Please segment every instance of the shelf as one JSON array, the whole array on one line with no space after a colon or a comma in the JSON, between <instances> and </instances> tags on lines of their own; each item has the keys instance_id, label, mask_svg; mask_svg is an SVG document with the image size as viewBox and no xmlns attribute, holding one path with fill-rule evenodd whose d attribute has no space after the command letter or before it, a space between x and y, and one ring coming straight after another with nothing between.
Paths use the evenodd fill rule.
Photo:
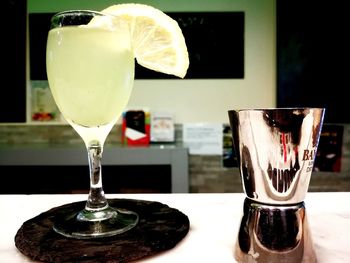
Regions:
<instances>
[{"instance_id":1,"label":"shelf","mask_svg":"<svg viewBox=\"0 0 350 263\"><path fill-rule=\"evenodd\" d=\"M104 150L102 164L108 166L126 166L149 165L171 165L171 192L176 193L187 193L189 189L188 162L188 149L183 147L175 146L160 146L138 147L124 147L106 146ZM24 147L17 145L18 146L0 148L0 166L37 166L39 170L41 166L88 166L86 149L84 147L72 146L28 145Z\"/></svg>"}]
</instances>

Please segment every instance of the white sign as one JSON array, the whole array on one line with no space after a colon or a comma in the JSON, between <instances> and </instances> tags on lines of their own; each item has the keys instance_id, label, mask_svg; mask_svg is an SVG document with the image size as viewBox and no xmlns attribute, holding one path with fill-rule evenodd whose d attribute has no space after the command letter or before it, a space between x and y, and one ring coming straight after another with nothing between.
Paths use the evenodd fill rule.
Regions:
<instances>
[{"instance_id":1,"label":"white sign","mask_svg":"<svg viewBox=\"0 0 350 263\"><path fill-rule=\"evenodd\" d=\"M219 124L213 123L184 123L183 126L183 142L185 146L189 147L189 153L193 155L222 155L223 151L223 126L220 122Z\"/></svg>"}]
</instances>

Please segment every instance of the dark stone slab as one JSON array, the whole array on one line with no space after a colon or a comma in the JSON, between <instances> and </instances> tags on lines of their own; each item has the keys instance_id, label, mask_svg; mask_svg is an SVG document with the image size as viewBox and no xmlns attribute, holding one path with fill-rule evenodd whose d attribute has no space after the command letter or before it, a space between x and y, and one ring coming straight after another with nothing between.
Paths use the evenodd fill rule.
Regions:
<instances>
[{"instance_id":1,"label":"dark stone slab","mask_svg":"<svg viewBox=\"0 0 350 263\"><path fill-rule=\"evenodd\" d=\"M128 262L151 256L174 247L186 236L189 230L190 224L188 217L180 211L159 202L142 200L124 199L110 199L109 204L113 207L125 208L139 213L139 224L132 229L126 232L112 237L92 239L91 240L67 238L58 234L52 229L53 221L57 215L76 208L83 208L86 201L76 202L53 208L23 223L15 237L15 245L19 251L33 260L45 262Z\"/></svg>"}]
</instances>

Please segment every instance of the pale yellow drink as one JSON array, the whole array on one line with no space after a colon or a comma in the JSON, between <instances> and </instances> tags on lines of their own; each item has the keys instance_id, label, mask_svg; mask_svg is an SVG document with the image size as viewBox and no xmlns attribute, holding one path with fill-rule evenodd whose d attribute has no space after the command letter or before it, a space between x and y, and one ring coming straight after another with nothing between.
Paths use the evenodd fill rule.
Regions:
<instances>
[{"instance_id":1,"label":"pale yellow drink","mask_svg":"<svg viewBox=\"0 0 350 263\"><path fill-rule=\"evenodd\" d=\"M57 233L70 238L86 239L112 236L125 232L137 225L139 217L135 211L110 207L104 193L102 185L102 168L101 164L104 141L124 109L129 99L133 85L134 73L134 58L141 65L152 70L184 78L189 64L188 54L184 38L177 22L162 12L150 6L139 4L121 4L106 8L102 13L86 10L70 10L58 13L51 18L51 25L53 29L49 32L47 47L47 72L49 84L55 101L63 115L85 142L88 154L90 178L90 189L88 198L84 209L79 209L67 214L64 212L55 218L53 228Z\"/></svg>"},{"instance_id":2,"label":"pale yellow drink","mask_svg":"<svg viewBox=\"0 0 350 263\"><path fill-rule=\"evenodd\" d=\"M57 105L64 117L79 133L87 144L93 140L104 141L110 130L117 121L128 102L132 89L134 77L134 57L131 49L130 38L123 30L117 31L112 29L83 26L72 26L52 29L49 33L47 47L47 73L51 91Z\"/></svg>"}]
</instances>

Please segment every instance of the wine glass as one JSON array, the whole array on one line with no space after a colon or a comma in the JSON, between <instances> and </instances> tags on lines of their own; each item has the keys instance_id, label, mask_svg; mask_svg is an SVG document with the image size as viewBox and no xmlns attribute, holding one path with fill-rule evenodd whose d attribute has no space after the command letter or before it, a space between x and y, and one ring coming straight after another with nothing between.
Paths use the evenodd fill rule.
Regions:
<instances>
[{"instance_id":1,"label":"wine glass","mask_svg":"<svg viewBox=\"0 0 350 263\"><path fill-rule=\"evenodd\" d=\"M138 223L138 216L136 212L110 207L104 193L102 183L101 162L104 142L110 131L117 121L128 102L132 90L134 78L134 57L132 52L130 35L128 25L124 22L116 20L113 16L89 10L73 10L56 13L51 20L51 28L48 34L46 60L47 73L49 85L58 108L66 120L82 138L87 149L90 174L90 189L85 208L57 219L53 227L56 232L68 237L83 239L112 236L129 230Z\"/></svg>"}]
</instances>

